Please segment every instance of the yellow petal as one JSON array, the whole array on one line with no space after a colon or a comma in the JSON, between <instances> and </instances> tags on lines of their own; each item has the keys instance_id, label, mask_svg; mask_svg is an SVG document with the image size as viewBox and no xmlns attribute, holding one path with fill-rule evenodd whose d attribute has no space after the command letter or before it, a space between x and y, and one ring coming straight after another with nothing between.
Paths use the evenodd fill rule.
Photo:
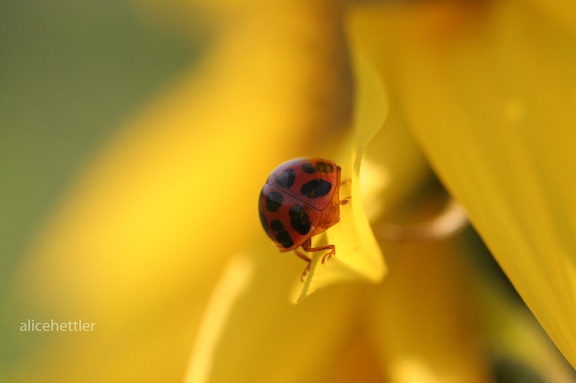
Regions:
<instances>
[{"instance_id":1,"label":"yellow petal","mask_svg":"<svg viewBox=\"0 0 576 383\"><path fill-rule=\"evenodd\" d=\"M302 265L296 261L287 267L280 257L270 257L268 246L256 245L248 252L239 254L231 260L216 287L196 339L185 382L189 383L264 382L290 383L295 382L319 382L330 372L350 339L354 336L355 310L357 299L353 289L330 289L295 306L288 302L285 292L293 282L294 273L298 273Z\"/></svg>"},{"instance_id":2,"label":"yellow petal","mask_svg":"<svg viewBox=\"0 0 576 383\"><path fill-rule=\"evenodd\" d=\"M483 3L440 2L414 7L399 8L394 12L364 12L365 38L374 49L374 57L386 62L412 127L434 167L448 188L467 210L471 220L522 297L566 357L576 367L576 244L574 240L576 231L576 163L573 158L576 139L576 39L561 25L552 23L523 2L499 1Z\"/></svg>"},{"instance_id":3,"label":"yellow petal","mask_svg":"<svg viewBox=\"0 0 576 383\"><path fill-rule=\"evenodd\" d=\"M352 135L343 141L337 160L342 169L342 185L339 194L344 197L351 196L350 203L340 206L340 222L328 230L314 246L328 243L335 245L337 253L324 264L318 263L324 254L315 254L312 259L310 270L303 286L298 282L293 291L292 300L297 303L318 289L331 284L349 281L362 280L374 283L381 281L384 276L386 269L380 248L374 237L363 206L360 179L360 168L363 154L369 141L383 124L386 113L386 97L380 81L376 73L358 52L355 57L355 73L357 83L355 109Z\"/></svg>"}]
</instances>

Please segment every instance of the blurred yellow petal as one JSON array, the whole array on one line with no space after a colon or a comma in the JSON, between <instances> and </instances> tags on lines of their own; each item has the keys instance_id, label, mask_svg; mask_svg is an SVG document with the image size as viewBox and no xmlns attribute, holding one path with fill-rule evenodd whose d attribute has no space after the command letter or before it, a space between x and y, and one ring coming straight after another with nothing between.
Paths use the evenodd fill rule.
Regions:
<instances>
[{"instance_id":1,"label":"blurred yellow petal","mask_svg":"<svg viewBox=\"0 0 576 383\"><path fill-rule=\"evenodd\" d=\"M551 17L553 23L558 23L572 32L572 33L576 33L576 2L569 0L558 0L554 1L540 0L529 0L528 2L535 6L536 10L544 15Z\"/></svg>"},{"instance_id":2,"label":"blurred yellow petal","mask_svg":"<svg viewBox=\"0 0 576 383\"><path fill-rule=\"evenodd\" d=\"M406 252L395 253L398 257L386 281L386 293L376 305L377 314L372 324L373 332L379 342L380 365L384 366L391 382L489 382L489 372L486 365L475 311L471 302L471 291L461 274L462 266L456 258L459 254L452 252L447 245L431 245L422 243L418 245L406 245Z\"/></svg>"},{"instance_id":3,"label":"blurred yellow petal","mask_svg":"<svg viewBox=\"0 0 576 383\"><path fill-rule=\"evenodd\" d=\"M227 272L222 275L203 320L204 326L200 328L188 370L186 383L267 382L289 383L294 382L320 382L331 370L343 351L345 346L353 336L357 297L354 289L334 288L317 294L298 305L292 305L286 298L286 291L293 282L294 277L301 269L301 263L293 263L290 267L269 254L267 246L260 245L230 261ZM218 335L206 338L206 331L211 331ZM212 329L219 325L218 332ZM250 272L249 277L241 275Z\"/></svg>"},{"instance_id":4,"label":"blurred yellow petal","mask_svg":"<svg viewBox=\"0 0 576 383\"><path fill-rule=\"evenodd\" d=\"M436 170L449 189L468 211L471 220L484 239L522 297L572 365L576 365L576 269L575 262L576 196L576 164L573 153L576 140L576 39L562 25L554 24L523 2L499 1L482 3L447 2L400 8L390 8L378 14L372 9L362 12L366 45L380 50L373 55L393 74L394 81L412 128Z\"/></svg>"},{"instance_id":5,"label":"blurred yellow petal","mask_svg":"<svg viewBox=\"0 0 576 383\"><path fill-rule=\"evenodd\" d=\"M260 187L271 165L314 149L320 155L329 150L330 140L318 142L318 136L332 136L348 125L349 110L348 67L342 52L343 40L335 17L328 17L339 10L321 8L316 1L285 9L269 6L264 19L256 18L221 34L200 65L181 77L156 103L127 125L96 158L58 208L32 249L27 264L21 269L18 288L31 312L41 318L81 319L96 323L97 336L88 336L81 339L56 335L31 357L27 377L43 370L45 381L71 382L132 381L173 381L183 373L188 340L199 324L200 313L213 282L231 254L244 245L253 234L260 231L255 206Z\"/></svg>"},{"instance_id":6,"label":"blurred yellow petal","mask_svg":"<svg viewBox=\"0 0 576 383\"><path fill-rule=\"evenodd\" d=\"M386 270L381 250L374 237L363 206L360 178L360 166L366 146L384 122L386 111L386 99L379 77L362 56L357 53L355 64L356 91L355 116L352 135L344 141L337 158L337 162L342 168L342 183L340 193L341 197L351 196L350 203L340 206L340 222L326 232L322 242L315 244L334 244L337 250L336 255L323 264L318 264L323 254L314 254L310 269L304 285L299 284L294 287L292 300L298 302L318 289L335 283L358 280L363 280L375 283L381 281Z\"/></svg>"},{"instance_id":7,"label":"blurred yellow petal","mask_svg":"<svg viewBox=\"0 0 576 383\"><path fill-rule=\"evenodd\" d=\"M239 254L231 259L220 278L212 295L208 306L203 316L185 381L190 382L207 382L215 363L214 355L217 344L222 340L225 327L229 322L233 310L239 299L245 292L253 275L254 261L245 255Z\"/></svg>"},{"instance_id":8,"label":"blurred yellow petal","mask_svg":"<svg viewBox=\"0 0 576 383\"><path fill-rule=\"evenodd\" d=\"M369 326L366 331L372 335L383 372L391 383L491 382L489 366L486 362L486 352L481 334L482 325L479 307L475 306L476 298L473 271L468 263L469 259L462 256L461 235L445 240L419 241L413 242L381 241L384 250L388 255L389 273L383 284L381 293L371 299L372 316L368 320ZM419 222L434 216L445 202L445 196L439 193L433 193L424 200L416 196L403 201L411 207L405 214L408 222Z\"/></svg>"}]
</instances>

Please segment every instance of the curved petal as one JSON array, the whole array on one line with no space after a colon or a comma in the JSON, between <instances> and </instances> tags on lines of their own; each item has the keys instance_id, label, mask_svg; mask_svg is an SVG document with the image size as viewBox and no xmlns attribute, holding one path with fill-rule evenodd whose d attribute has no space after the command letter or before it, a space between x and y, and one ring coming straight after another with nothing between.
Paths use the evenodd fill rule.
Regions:
<instances>
[{"instance_id":1,"label":"curved petal","mask_svg":"<svg viewBox=\"0 0 576 383\"><path fill-rule=\"evenodd\" d=\"M375 44L374 35L383 38L375 49L390 62L387 66L393 74L399 95L415 134L436 170L448 188L468 212L471 220L522 297L566 357L576 366L576 186L574 152L576 141L576 69L576 40L573 34L544 18L523 2L501 1L482 3L441 2L384 13L363 13L368 25L365 36Z\"/></svg>"},{"instance_id":2,"label":"curved petal","mask_svg":"<svg viewBox=\"0 0 576 383\"><path fill-rule=\"evenodd\" d=\"M299 284L295 286L292 299L297 303L318 289L334 283L356 280L366 280L374 283L382 280L386 271L382 253L370 227L362 202L360 178L360 168L363 155L368 143L384 122L386 111L386 98L377 74L358 52L355 58L355 72L357 83L355 109L355 116L352 135L343 141L338 157L338 162L342 168L342 181L340 196L351 196L350 203L340 206L340 222L325 233L320 242L313 245L329 243L335 245L338 253L324 264L318 263L324 254L317 254L313 256L309 272L304 285Z\"/></svg>"}]
</instances>

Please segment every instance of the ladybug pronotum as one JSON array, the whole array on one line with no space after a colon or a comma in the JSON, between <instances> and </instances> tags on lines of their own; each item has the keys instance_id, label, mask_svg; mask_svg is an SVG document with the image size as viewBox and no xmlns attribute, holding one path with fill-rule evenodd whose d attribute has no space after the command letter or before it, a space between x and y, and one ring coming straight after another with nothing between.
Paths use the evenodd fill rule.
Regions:
<instances>
[{"instance_id":1,"label":"ladybug pronotum","mask_svg":"<svg viewBox=\"0 0 576 383\"><path fill-rule=\"evenodd\" d=\"M317 158L296 158L279 165L271 174L263 187L259 197L259 214L262 225L266 233L278 247L281 252L295 250L300 247L306 252L315 252L325 250L329 250L322 258L322 264L336 253L335 246L331 244L317 247L311 247L311 238L325 231L337 223L340 218L339 206L348 202L349 198L339 201L339 189L341 177L341 168L331 161ZM311 257L296 251L294 252L308 264L302 275L302 279L310 267Z\"/></svg>"}]
</instances>

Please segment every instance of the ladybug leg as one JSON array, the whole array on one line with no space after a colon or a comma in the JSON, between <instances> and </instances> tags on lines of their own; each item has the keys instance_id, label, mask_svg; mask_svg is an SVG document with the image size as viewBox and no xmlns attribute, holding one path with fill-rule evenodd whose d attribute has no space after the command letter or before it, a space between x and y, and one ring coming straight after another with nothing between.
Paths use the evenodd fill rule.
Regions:
<instances>
[{"instance_id":1,"label":"ladybug leg","mask_svg":"<svg viewBox=\"0 0 576 383\"><path fill-rule=\"evenodd\" d=\"M335 246L331 244L323 246L315 247L311 247L311 241L312 240L308 239L301 245L302 249L306 252L316 252L324 250L331 250L323 255L321 262L324 264L326 260L330 259L335 254L336 250ZM298 257L307 262L307 266L302 273L301 277L301 281L304 282L306 276L309 271L311 263L311 258L308 256L294 249L294 252Z\"/></svg>"},{"instance_id":2,"label":"ladybug leg","mask_svg":"<svg viewBox=\"0 0 576 383\"><path fill-rule=\"evenodd\" d=\"M331 250L327 253L323 255L321 263L325 263L326 260L331 258L335 254L336 250L335 246L331 244L323 246L311 248L311 240L309 239L301 245L304 251L309 252L316 252L324 250Z\"/></svg>"},{"instance_id":3,"label":"ladybug leg","mask_svg":"<svg viewBox=\"0 0 576 383\"><path fill-rule=\"evenodd\" d=\"M326 260L330 259L334 254L335 256L335 246L333 245L328 245L324 246L316 249L319 249L317 250L326 249L330 249L330 252L326 253L322 258L321 262L324 264Z\"/></svg>"}]
</instances>

